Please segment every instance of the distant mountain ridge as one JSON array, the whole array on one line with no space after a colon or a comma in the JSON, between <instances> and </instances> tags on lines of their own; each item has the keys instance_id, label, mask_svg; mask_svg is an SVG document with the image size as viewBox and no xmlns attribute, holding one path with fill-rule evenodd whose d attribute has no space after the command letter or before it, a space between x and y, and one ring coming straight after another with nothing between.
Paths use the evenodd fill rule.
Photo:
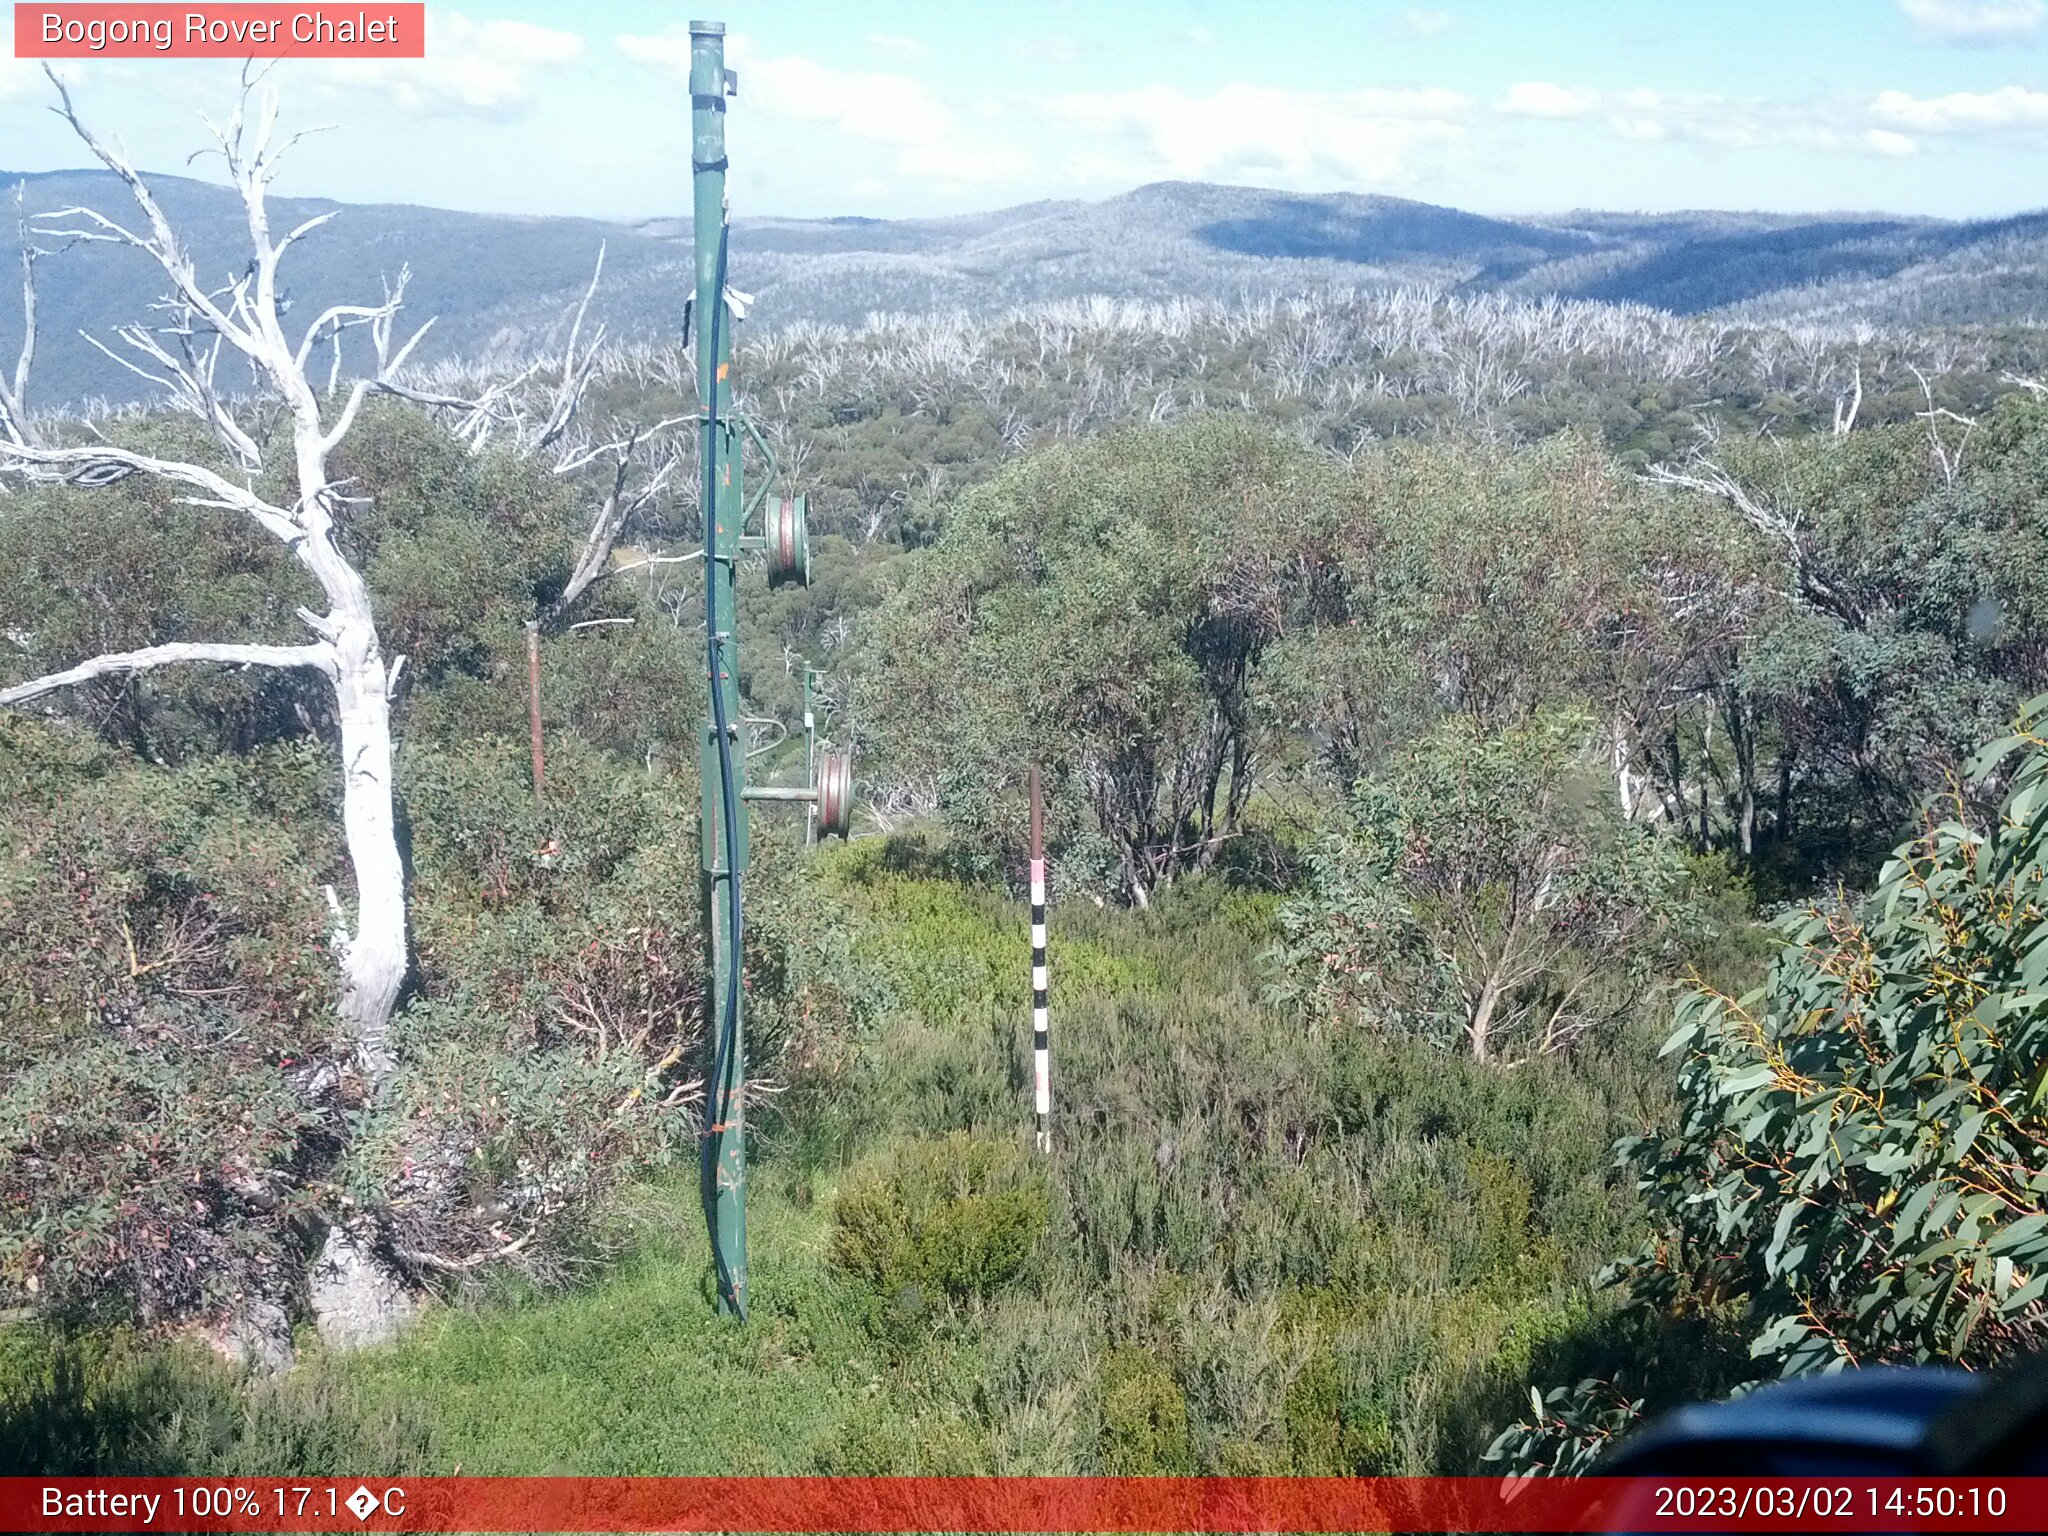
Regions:
<instances>
[{"instance_id":1,"label":"distant mountain ridge","mask_svg":"<svg viewBox=\"0 0 2048 1536\"><path fill-rule=\"evenodd\" d=\"M1083 294L1149 298L1286 293L1333 285L1406 285L1638 304L1759 323L2025 324L2048 311L2048 211L1969 223L1878 214L1795 215L1706 211L1660 214L1583 211L1506 219L1403 198L1348 194L1309 195L1203 183L1161 182L1098 202L1049 201L939 219L740 218L733 233L734 284L756 294L755 323L857 323L872 312L962 308L977 313ZM626 223L581 218L483 215L417 206L276 198L280 225L326 210L341 214L288 257L287 289L308 318L333 300L377 295L383 277L410 266L409 311L437 319L422 358L467 356L542 342L586 281L600 246L607 252L597 317L622 341L674 334L691 280L687 218L669 217ZM45 402L139 398L149 387L89 347L77 333L141 317L160 287L140 254L106 245L76 245L42 262L42 334L36 397ZM184 177L155 176L151 181L204 271L226 277L243 266L241 214L229 189ZM86 203L118 216L126 192L104 171L0 174L0 185L23 184L29 213ZM11 356L19 338L19 308L0 301L0 356Z\"/></svg>"}]
</instances>

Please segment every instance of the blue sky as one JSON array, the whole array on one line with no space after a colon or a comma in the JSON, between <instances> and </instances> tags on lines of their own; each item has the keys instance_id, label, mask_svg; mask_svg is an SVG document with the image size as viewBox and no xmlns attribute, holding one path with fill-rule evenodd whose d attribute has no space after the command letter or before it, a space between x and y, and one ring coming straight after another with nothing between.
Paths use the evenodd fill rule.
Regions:
<instances>
[{"instance_id":1,"label":"blue sky","mask_svg":"<svg viewBox=\"0 0 2048 1536\"><path fill-rule=\"evenodd\" d=\"M577 6L522 0L430 3L425 61L295 62L278 70L288 124L337 126L296 148L279 190L507 212L635 216L679 210L687 202L684 29L697 13L725 19L742 90L730 116L736 212L890 216L959 212L1043 198L1100 197L1166 177L1217 180L1316 191L1382 192L1499 213L1600 208L1874 209L1968 217L2048 205L2048 0L1350 0L956 3L638 0ZM82 110L148 168L176 169L205 140L197 113L225 111L234 67L199 61L107 61L73 67ZM11 58L0 56L0 168L33 170L80 163L33 64Z\"/></svg>"}]
</instances>

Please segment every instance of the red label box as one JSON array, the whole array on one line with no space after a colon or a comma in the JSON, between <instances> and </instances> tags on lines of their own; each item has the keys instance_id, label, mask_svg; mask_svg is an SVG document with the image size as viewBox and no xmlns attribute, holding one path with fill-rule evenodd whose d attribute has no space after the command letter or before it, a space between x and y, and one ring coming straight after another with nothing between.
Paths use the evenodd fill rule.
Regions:
<instances>
[{"instance_id":1,"label":"red label box","mask_svg":"<svg viewBox=\"0 0 2048 1536\"><path fill-rule=\"evenodd\" d=\"M1232 1478L1114 1477L404 1478L146 1479L0 1476L0 1529L54 1532L434 1532L1091 1533L1477 1533L1964 1532L2048 1531L2048 1478L1535 1478L1509 1486L1500 1478Z\"/></svg>"},{"instance_id":2,"label":"red label box","mask_svg":"<svg viewBox=\"0 0 2048 1536\"><path fill-rule=\"evenodd\" d=\"M358 2L351 4L202 3L193 5L96 3L14 4L14 51L17 58L424 58L425 4Z\"/></svg>"}]
</instances>

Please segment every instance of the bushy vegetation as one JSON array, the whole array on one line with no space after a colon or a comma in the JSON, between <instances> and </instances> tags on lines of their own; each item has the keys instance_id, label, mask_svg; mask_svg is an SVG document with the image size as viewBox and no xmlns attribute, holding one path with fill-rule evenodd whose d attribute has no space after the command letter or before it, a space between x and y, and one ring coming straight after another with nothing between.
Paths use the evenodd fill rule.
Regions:
<instances>
[{"instance_id":1,"label":"bushy vegetation","mask_svg":"<svg viewBox=\"0 0 2048 1536\"><path fill-rule=\"evenodd\" d=\"M256 1312L278 1322L301 1308L307 1248L327 1221L370 1212L392 1260L420 1282L466 1289L493 1267L563 1279L606 1192L694 1147L703 979L694 806L664 775L666 753L689 736L695 667L686 635L631 589L603 595L621 624L557 643L543 708L582 727L559 741L544 802L527 783L522 623L565 579L577 513L558 487L512 454L470 451L411 407L370 411L348 448L348 472L367 497L346 538L378 594L386 642L409 658L399 782L416 968L398 1027L403 1067L373 1103L340 1060L327 888L346 881L329 705L291 674L191 668L107 681L55 706L0 718L0 1148L0 1289L46 1313L237 1330ZM298 588L268 545L205 537L161 494L124 484L105 497L36 490L9 496L0 524L0 610L8 614L8 680L96 651L158 640L268 632ZM748 953L757 1059L770 1078L851 1026L853 983L830 917L788 879L789 855L763 832ZM102 521L83 542L66 520L76 506ZM130 435L175 439L175 429L141 422Z\"/></svg>"},{"instance_id":2,"label":"bushy vegetation","mask_svg":"<svg viewBox=\"0 0 2048 1536\"><path fill-rule=\"evenodd\" d=\"M1586 764L1584 721L1565 715L1487 737L1464 717L1454 717L1392 763L1386 779L1361 779L1351 801L1352 827L1307 854L1301 897L1280 911L1282 996L1336 1026L1408 1035L1501 1060L1564 1050L1588 1030L1626 1018L1676 957L1678 928L1693 921L1685 857L1673 839L1623 820Z\"/></svg>"},{"instance_id":3,"label":"bushy vegetation","mask_svg":"<svg viewBox=\"0 0 2048 1536\"><path fill-rule=\"evenodd\" d=\"M397 773L414 967L394 1029L399 1067L374 1099L337 1071L328 886L345 880L329 706L291 674L161 670L0 718L0 1303L0 1428L35 1466L75 1470L1469 1472L1489 1446L1524 1465L1578 1470L1647 1403L1857 1359L2000 1360L2035 1343L2041 1320L2036 826L2047 757L2031 733L1966 785L1963 760L2048 683L2042 531L2048 407L1965 366L1923 395L1898 356L1876 361L1855 430L1828 434L1844 356L1572 309L1378 295L1268 309L1050 310L985 327L935 320L753 342L751 384L787 461L821 489L816 587L743 596L741 678L750 712L789 712L804 658L827 663L828 729L858 748L870 812L853 848L815 853L756 818L745 968L756 1099L754 1318L744 1330L713 1318L690 1163L705 1072L694 777L701 658L689 585L658 565L596 588L579 612L607 623L545 637L546 790L529 778L526 629L562 595L588 515L576 485L499 446L476 451L409 406L368 411L338 467L363 497L342 532L405 671ZM11 492L0 506L0 683L148 639L292 635L295 579L271 547L225 538L141 481ZM323 1225L361 1215L428 1307L407 1340L348 1356L306 1338L290 1374L246 1381L202 1351L257 1305L303 1320L306 1259ZM1031 763L1045 770L1054 895L1055 1150L1031 1149L1022 787ZM687 412L672 352L611 357L596 382L609 411ZM631 530L649 550L695 542L686 496ZM179 425L140 415L108 424L137 444L181 445ZM1700 440L1706 379L1730 385L1726 437ZM794 773L794 751L763 738L762 773ZM1777 904L1777 962L1751 919Z\"/></svg>"},{"instance_id":4,"label":"bushy vegetation","mask_svg":"<svg viewBox=\"0 0 2048 1536\"><path fill-rule=\"evenodd\" d=\"M1495 1450L1525 1466L1578 1467L1644 1407L1673 1397L1667 1357L1680 1350L1675 1384L1697 1386L1706 1360L1723 1390L1756 1379L1905 1361L1996 1367L2040 1349L2048 1323L2048 1139L2043 881L2048 870L2048 744L2035 729L2048 700L2035 701L2016 735L1987 746L1976 768L2008 791L1994 816L1973 819L1959 794L1893 855L1867 898L1793 910L1775 924L1783 948L1763 986L1738 998L1707 989L1688 995L1663 1054L1678 1058L1678 1117L1668 1131L1623 1142L1620 1159L1636 1176L1653 1230L1642 1246L1604 1273L1647 1318L1697 1319L1612 1379L1552 1390L1539 1417L1505 1432ZM1721 1336L1720 1348L1701 1348L1700 1330Z\"/></svg>"},{"instance_id":5,"label":"bushy vegetation","mask_svg":"<svg viewBox=\"0 0 2048 1536\"><path fill-rule=\"evenodd\" d=\"M1258 997L1271 902L1208 880L1177 886L1147 914L1078 908L1060 915L1060 1094L1055 1157L1037 1157L1015 1111L1028 1049L1017 907L892 865L913 855L875 840L833 860L831 888L875 893L864 937L902 960L919 996L834 1072L794 1084L767 1125L754 1185L755 1315L745 1331L713 1318L700 1215L685 1181L630 1193L597 1235L624 1248L600 1285L561 1292L494 1289L477 1307L433 1311L403 1344L348 1357L317 1356L245 1399L194 1356L148 1351L108 1334L104 1346L39 1343L9 1370L6 1413L97 1467L277 1465L280 1444L357 1466L613 1472L1354 1471L1463 1469L1512 1406L1531 1367L1569 1354L1588 1319L1579 1256L1614 1247L1628 1229L1628 1193L1606 1170L1606 1141L1644 1120L1659 1091L1646 1053L1504 1073L1409 1042L1299 1026ZM208 1403L209 1439L171 1438L171 1414L197 1399ZM707 1404L703 1373L714 1368L748 1387ZM87 1348L59 1380L45 1360L59 1348Z\"/></svg>"}]
</instances>

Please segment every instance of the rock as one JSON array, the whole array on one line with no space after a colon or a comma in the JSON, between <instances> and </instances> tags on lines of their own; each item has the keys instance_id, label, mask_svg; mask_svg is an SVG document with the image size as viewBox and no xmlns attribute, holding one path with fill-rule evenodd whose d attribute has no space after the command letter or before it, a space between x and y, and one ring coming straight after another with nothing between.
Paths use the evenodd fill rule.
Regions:
<instances>
[{"instance_id":1,"label":"rock","mask_svg":"<svg viewBox=\"0 0 2048 1536\"><path fill-rule=\"evenodd\" d=\"M273 1299L261 1299L241 1304L208 1336L214 1347L232 1362L262 1375L274 1375L289 1369L295 1362L289 1317L283 1305Z\"/></svg>"},{"instance_id":2,"label":"rock","mask_svg":"<svg viewBox=\"0 0 2048 1536\"><path fill-rule=\"evenodd\" d=\"M320 1337L331 1349L346 1350L387 1342L399 1336L418 1314L419 1300L377 1252L368 1236L337 1223L329 1227L320 1255L315 1260L309 1282L309 1299Z\"/></svg>"}]
</instances>

